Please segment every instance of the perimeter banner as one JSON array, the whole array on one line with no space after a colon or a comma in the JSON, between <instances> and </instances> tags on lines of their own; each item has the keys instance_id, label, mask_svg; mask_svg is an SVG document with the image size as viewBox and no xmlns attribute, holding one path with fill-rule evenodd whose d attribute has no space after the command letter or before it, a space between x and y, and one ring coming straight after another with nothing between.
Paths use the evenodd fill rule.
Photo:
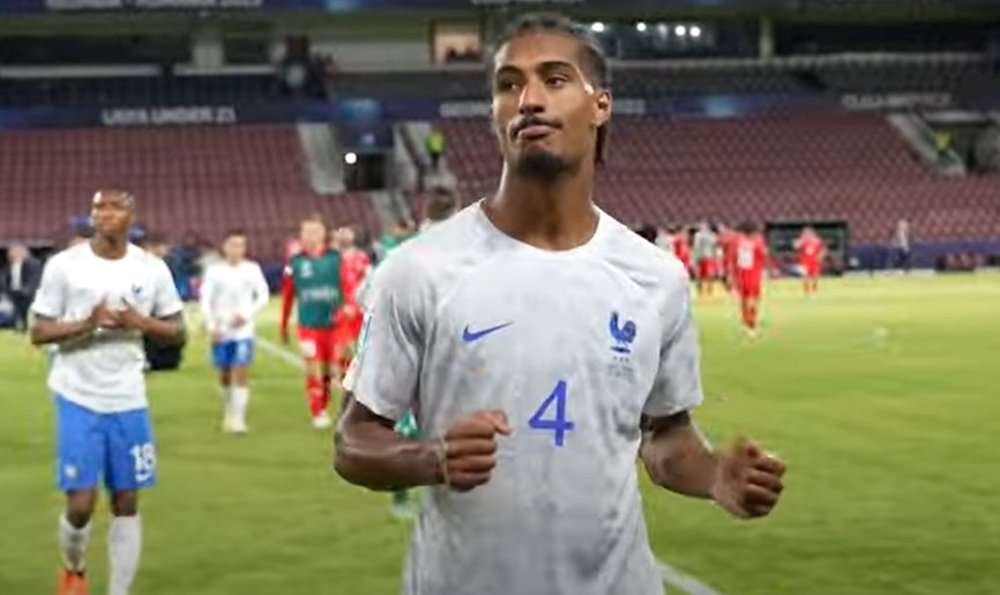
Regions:
<instances>
[{"instance_id":1,"label":"perimeter banner","mask_svg":"<svg viewBox=\"0 0 1000 595\"><path fill-rule=\"evenodd\" d=\"M384 122L490 117L490 104L486 101L443 101L430 99L376 98L345 98L335 102L273 102L224 105L102 106L15 108L0 108L0 129L99 127L125 128L130 127L224 126L258 123L326 122L364 131L380 130ZM755 95L712 95L657 99L620 98L615 100L615 114L619 116L654 116L672 118L727 118L780 110L811 109L841 109L837 103L819 95L805 94L759 94Z\"/></svg>"},{"instance_id":2,"label":"perimeter banner","mask_svg":"<svg viewBox=\"0 0 1000 595\"><path fill-rule=\"evenodd\" d=\"M0 12L86 12L109 11L201 11L210 10L233 11L260 10L276 11L285 10L315 10L337 12L389 9L404 9L411 10L434 9L491 8L509 6L533 6L556 9L569 6L584 5L597 9L621 7L621 0L0 0ZM794 5L793 0L712 0L708 3L704 0L631 0L628 5L634 10L660 10L674 8L703 8L707 6L772 7Z\"/></svg>"}]
</instances>

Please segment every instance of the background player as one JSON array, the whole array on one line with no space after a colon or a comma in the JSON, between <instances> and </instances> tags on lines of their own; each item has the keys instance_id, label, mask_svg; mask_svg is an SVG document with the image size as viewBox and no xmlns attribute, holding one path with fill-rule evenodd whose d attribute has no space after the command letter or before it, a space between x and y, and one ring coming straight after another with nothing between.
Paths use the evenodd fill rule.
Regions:
<instances>
[{"instance_id":1,"label":"background player","mask_svg":"<svg viewBox=\"0 0 1000 595\"><path fill-rule=\"evenodd\" d=\"M141 547L141 527L138 512L138 490L156 484L156 456L143 374L143 335L162 342L183 341L182 306L165 263L126 240L134 217L134 198L121 190L101 190L93 199L94 238L55 255L48 264L32 309L36 317L30 333L35 345L59 344L49 375L49 386L54 394L58 432L58 480L60 489L66 493L66 511L60 516L58 534L63 563L58 592L63 595L86 594L85 559L100 476L111 494L112 517L108 537L110 566L109 595L126 595L138 570Z\"/></svg>"},{"instance_id":2,"label":"background player","mask_svg":"<svg viewBox=\"0 0 1000 595\"><path fill-rule=\"evenodd\" d=\"M335 467L348 481L376 489L432 485L414 532L403 589L405 594L512 593L593 595L662 593L662 584L648 545L637 485L635 458L640 451L651 477L660 486L695 497L711 498L738 517L767 515L778 500L784 466L748 442L720 454L711 450L687 413L701 400L698 348L686 275L677 261L597 209L591 200L595 169L611 108L606 59L584 29L559 16L527 15L505 34L493 59L493 124L505 162L498 192L404 246L380 269L357 363L346 384L355 394L339 424ZM406 440L392 431L393 423L414 407L428 441Z\"/></svg>"},{"instance_id":3,"label":"background player","mask_svg":"<svg viewBox=\"0 0 1000 595\"><path fill-rule=\"evenodd\" d=\"M346 370L353 356L354 350L363 322L363 315L357 299L357 292L368 276L372 268L371 258L357 246L356 235L352 227L346 226L338 229L334 235L333 247L340 254L341 260L340 276L343 295L342 306L336 311L333 335L333 346L337 372L341 374ZM339 375L337 381L343 380Z\"/></svg>"},{"instance_id":4,"label":"background player","mask_svg":"<svg viewBox=\"0 0 1000 595\"><path fill-rule=\"evenodd\" d=\"M738 227L739 235L736 241L736 283L740 301L741 312L743 325L751 337L756 337L764 271L767 265L769 258L766 244L755 223L745 222Z\"/></svg>"},{"instance_id":5,"label":"background player","mask_svg":"<svg viewBox=\"0 0 1000 595\"><path fill-rule=\"evenodd\" d=\"M682 264L688 273L690 278L694 277L691 260L691 250L689 234L687 228L683 226L678 226L673 229L672 238L673 253Z\"/></svg>"},{"instance_id":6,"label":"background player","mask_svg":"<svg viewBox=\"0 0 1000 595\"><path fill-rule=\"evenodd\" d=\"M333 374L336 373L333 329L335 313L342 303L341 272L341 257L336 251L329 249L326 224L320 216L313 216L303 220L300 227L301 251L291 257L283 278L280 333L283 344L289 342L288 325L293 304L297 301L299 346L306 363L306 387L310 414L315 428L324 429L333 425L328 413Z\"/></svg>"},{"instance_id":7,"label":"background player","mask_svg":"<svg viewBox=\"0 0 1000 595\"><path fill-rule=\"evenodd\" d=\"M806 295L818 292L819 280L822 269L822 262L825 257L826 249L824 242L810 225L803 229L800 237L796 239L794 246L797 250L803 277L803 288Z\"/></svg>"},{"instance_id":8,"label":"background player","mask_svg":"<svg viewBox=\"0 0 1000 595\"><path fill-rule=\"evenodd\" d=\"M223 432L247 433L246 415L249 399L248 372L254 356L255 315L269 302L269 289L260 266L247 258L247 236L242 230L228 231L222 246L224 260L209 265L205 272L201 288L200 303L207 330L211 339L213 364L218 370L223 399Z\"/></svg>"},{"instance_id":9,"label":"background player","mask_svg":"<svg viewBox=\"0 0 1000 595\"><path fill-rule=\"evenodd\" d=\"M430 197L426 206L425 219L421 222L420 229L421 232L425 231L448 219L459 211L461 207L460 202L453 189L443 186L433 188Z\"/></svg>"},{"instance_id":10,"label":"background player","mask_svg":"<svg viewBox=\"0 0 1000 595\"><path fill-rule=\"evenodd\" d=\"M725 224L719 224L718 242L720 249L720 265L723 282L727 291L735 293L736 289L735 277L736 245L739 235L737 231Z\"/></svg>"},{"instance_id":11,"label":"background player","mask_svg":"<svg viewBox=\"0 0 1000 595\"><path fill-rule=\"evenodd\" d=\"M711 296L717 273L718 249L718 238L707 222L702 222L694 236L692 252L696 268L698 292L700 296Z\"/></svg>"}]
</instances>

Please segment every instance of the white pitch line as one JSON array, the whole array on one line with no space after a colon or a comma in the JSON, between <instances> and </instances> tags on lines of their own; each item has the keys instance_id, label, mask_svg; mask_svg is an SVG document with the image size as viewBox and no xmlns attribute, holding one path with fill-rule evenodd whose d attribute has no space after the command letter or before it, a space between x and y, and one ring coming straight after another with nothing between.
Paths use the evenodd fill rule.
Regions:
<instances>
[{"instance_id":1,"label":"white pitch line","mask_svg":"<svg viewBox=\"0 0 1000 595\"><path fill-rule=\"evenodd\" d=\"M693 577L682 572L661 560L656 559L657 568L664 583L670 587L678 589L689 595L720 595L722 594ZM284 362L298 369L304 369L304 363L296 354L266 339L258 337L257 342L263 350L275 356Z\"/></svg>"},{"instance_id":2,"label":"white pitch line","mask_svg":"<svg viewBox=\"0 0 1000 595\"><path fill-rule=\"evenodd\" d=\"M264 338L257 337L257 342L263 350L277 357L286 363L298 369L304 369L305 365L301 358L296 355L292 352Z\"/></svg>"},{"instance_id":3,"label":"white pitch line","mask_svg":"<svg viewBox=\"0 0 1000 595\"><path fill-rule=\"evenodd\" d=\"M674 567L666 563L661 560L657 559L657 567L662 580L666 585L680 590L690 595L720 595L722 594L697 579L680 571Z\"/></svg>"}]
</instances>

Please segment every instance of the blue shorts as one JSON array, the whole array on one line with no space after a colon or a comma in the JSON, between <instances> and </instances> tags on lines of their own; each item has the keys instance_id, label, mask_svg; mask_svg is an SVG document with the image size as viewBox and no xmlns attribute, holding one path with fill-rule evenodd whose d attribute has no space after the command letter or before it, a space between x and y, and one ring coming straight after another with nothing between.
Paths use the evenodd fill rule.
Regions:
<instances>
[{"instance_id":1,"label":"blue shorts","mask_svg":"<svg viewBox=\"0 0 1000 595\"><path fill-rule=\"evenodd\" d=\"M228 369L248 366L253 362L254 348L254 343L253 339L242 339L244 340L226 341L212 344L211 356L213 364L216 368L223 369Z\"/></svg>"},{"instance_id":2,"label":"blue shorts","mask_svg":"<svg viewBox=\"0 0 1000 595\"><path fill-rule=\"evenodd\" d=\"M154 486L156 482L156 454L148 409L106 414L96 412L55 395L58 446L57 475L58 486L62 492L95 488L102 474L107 489L114 492L135 490Z\"/></svg>"}]
</instances>

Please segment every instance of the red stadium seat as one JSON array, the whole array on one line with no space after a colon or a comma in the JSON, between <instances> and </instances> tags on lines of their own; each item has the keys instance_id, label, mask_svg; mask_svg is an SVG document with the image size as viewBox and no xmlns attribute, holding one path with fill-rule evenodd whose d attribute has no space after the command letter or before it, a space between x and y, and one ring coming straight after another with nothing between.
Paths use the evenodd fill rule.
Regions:
<instances>
[{"instance_id":1,"label":"red stadium seat","mask_svg":"<svg viewBox=\"0 0 1000 595\"><path fill-rule=\"evenodd\" d=\"M366 193L320 196L312 192L295 129L285 126L241 126L222 128L196 128L9 132L0 135L0 208L5 215L0 218L0 238L47 239L65 228L68 217L86 212L90 192L102 187L122 187L133 191L139 199L139 217L146 228L175 238L188 229L213 242L229 227L247 228L258 257L270 258L282 256L285 236L295 231L297 219L317 211L336 224L355 224L374 232L379 224Z\"/></svg>"},{"instance_id":2,"label":"red stadium seat","mask_svg":"<svg viewBox=\"0 0 1000 595\"><path fill-rule=\"evenodd\" d=\"M916 158L892 128L880 116L822 112L766 115L740 119L673 121L653 118L621 117L613 119L605 165L599 171L596 192L597 203L624 222L689 223L705 218L723 221L797 219L843 219L849 222L854 243L886 243L897 219L908 218L921 241L1000 238L1000 191L995 177L946 178L935 173ZM466 200L485 196L496 188L501 162L490 127L482 119L446 120L439 124L449 140L449 157Z\"/></svg>"}]
</instances>

